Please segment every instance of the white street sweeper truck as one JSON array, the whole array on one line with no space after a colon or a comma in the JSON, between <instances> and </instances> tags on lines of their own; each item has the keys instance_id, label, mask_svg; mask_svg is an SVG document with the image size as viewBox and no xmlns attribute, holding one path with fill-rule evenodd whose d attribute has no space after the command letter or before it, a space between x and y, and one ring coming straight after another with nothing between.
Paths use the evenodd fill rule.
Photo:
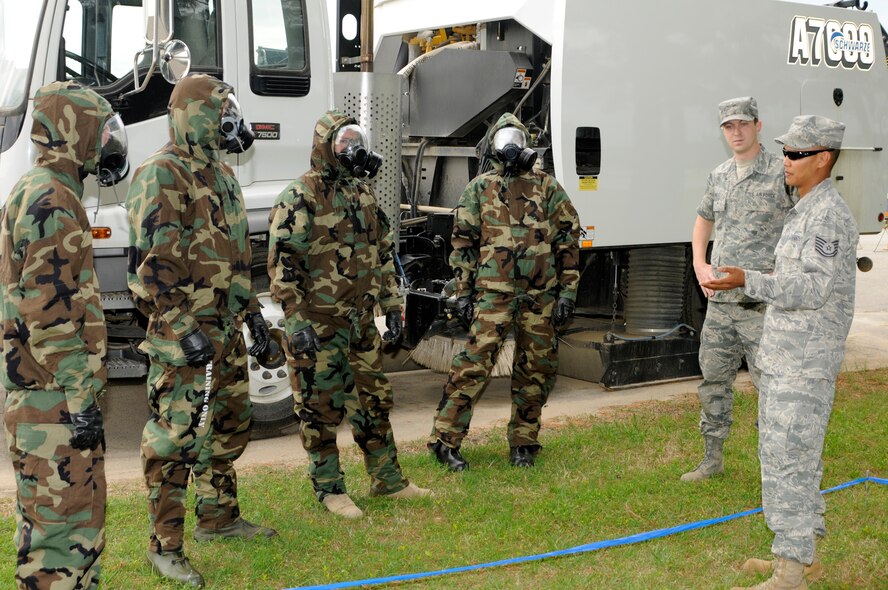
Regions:
<instances>
[{"instance_id":1,"label":"white street sweeper truck","mask_svg":"<svg viewBox=\"0 0 888 590\"><path fill-rule=\"evenodd\" d=\"M730 96L753 95L759 100L766 141L784 131L794 114L817 113L846 122L845 146L834 179L865 233L876 231L888 184L888 91L884 44L876 15L849 1L842 7L809 6L773 0L656 1L546 0L377 0L374 14L368 0L341 0L336 25L337 69L363 72L333 73L326 3L313 0L0 0L0 198L4 198L35 157L28 136L34 92L50 81L73 79L93 87L118 110L127 126L131 162L135 166L167 140L166 105L175 79L190 69L214 75L233 85L258 138L249 153L228 157L243 187L253 240L255 288L266 289L267 215L277 194L308 167L313 123L333 104L356 116L368 129L373 148L387 159L374 183L379 201L393 219L400 217L400 260L407 301L407 347L415 346L446 313L449 240L453 209L465 184L485 165L475 149L489 124L505 111L514 112L533 130L540 163L567 189L584 225L579 312L561 348L563 372L614 387L696 374L697 337L705 305L690 273L690 233L708 171L728 157L714 116L717 103ZM144 333L126 288L127 218L123 205L128 183L101 189L90 180L83 199L94 228L96 262L112 348L109 367L112 377L139 377L147 363L135 348ZM287 369L280 354L250 361L251 394L259 427L272 430L293 421ZM263 313L280 341L282 313L265 296ZM368 37L375 28L377 43L360 44L359 27Z\"/></svg>"}]
</instances>

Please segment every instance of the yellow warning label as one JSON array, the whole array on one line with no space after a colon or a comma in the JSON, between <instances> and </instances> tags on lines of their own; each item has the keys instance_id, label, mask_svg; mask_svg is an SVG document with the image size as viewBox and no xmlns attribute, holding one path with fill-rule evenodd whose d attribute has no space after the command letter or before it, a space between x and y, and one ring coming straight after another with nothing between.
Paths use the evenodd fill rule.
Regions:
<instances>
[{"instance_id":1,"label":"yellow warning label","mask_svg":"<svg viewBox=\"0 0 888 590\"><path fill-rule=\"evenodd\" d=\"M598 191L598 177L579 177L579 190L584 191Z\"/></svg>"}]
</instances>

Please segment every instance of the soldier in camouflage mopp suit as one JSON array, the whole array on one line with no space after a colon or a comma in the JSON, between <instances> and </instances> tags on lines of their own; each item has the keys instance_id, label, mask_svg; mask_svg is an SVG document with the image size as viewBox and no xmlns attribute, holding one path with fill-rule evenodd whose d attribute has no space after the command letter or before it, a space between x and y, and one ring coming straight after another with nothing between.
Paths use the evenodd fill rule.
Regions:
<instances>
[{"instance_id":1,"label":"soldier in camouflage mopp suit","mask_svg":"<svg viewBox=\"0 0 888 590\"><path fill-rule=\"evenodd\" d=\"M287 352L296 411L301 421L300 435L309 458L309 473L318 499L330 512L348 518L359 518L363 514L347 494L336 441L336 428L347 415L355 441L363 453L373 495L401 498L427 496L431 492L409 482L402 474L389 417L394 395L382 368L380 337L374 322L374 307L378 305L386 317L386 340L397 340L402 330L401 299L395 274L393 232L364 176L376 174L382 158L369 150L366 134L353 118L333 109L320 118L315 126L310 170L288 186L278 197L270 216L269 272L273 297L282 304L286 319Z\"/></svg>"},{"instance_id":2,"label":"soldier in camouflage mopp suit","mask_svg":"<svg viewBox=\"0 0 888 590\"><path fill-rule=\"evenodd\" d=\"M780 235L786 213L797 200L786 190L781 158L763 148L758 139L762 126L755 98L739 97L722 101L718 106L721 131L733 156L710 172L705 193L699 206L692 236L693 262L697 280L702 283L713 278L713 267L732 265L767 273L774 268L774 248ZM681 476L682 481L701 481L724 471L723 447L733 421L733 386L741 361L745 357L753 383L759 388L759 370L755 361L764 321L765 304L739 291L717 292L702 287L708 299L706 316L700 335L699 363L704 380L697 390L701 406L700 429L705 445L705 456L695 468ZM706 263L707 247L714 229L715 234L710 263Z\"/></svg>"},{"instance_id":3,"label":"soldier in camouflage mopp suit","mask_svg":"<svg viewBox=\"0 0 888 590\"><path fill-rule=\"evenodd\" d=\"M103 418L97 400L106 385L106 332L93 260L92 233L81 199L87 174L96 174L104 187L123 179L128 171L125 129L105 98L73 82L56 82L43 87L35 94L31 137L38 154L34 167L16 183L0 215L0 311L3 326L1 382L6 391L4 423L17 486L17 524L14 540L17 549L16 582L20 589L58 590L96 588L99 582L99 557L105 545L105 493Z\"/></svg>"},{"instance_id":4,"label":"soldier in camouflage mopp suit","mask_svg":"<svg viewBox=\"0 0 888 590\"><path fill-rule=\"evenodd\" d=\"M511 465L530 468L541 446L538 441L541 411L556 380L557 358L556 329L567 322L573 314L580 274L578 268L580 226L577 214L564 190L552 176L534 169L536 153L528 147L531 138L525 127L512 114L505 114L487 131L488 154L494 169L473 179L467 186L457 207L450 260L455 275L458 315L470 332L466 350L456 355L437 412L429 444L438 461L455 472L469 467L458 450L469 428L473 408L489 378L497 354L510 331L515 330L516 349L511 382L512 414L508 429Z\"/></svg>"},{"instance_id":5,"label":"soldier in camouflage mopp suit","mask_svg":"<svg viewBox=\"0 0 888 590\"><path fill-rule=\"evenodd\" d=\"M220 537L270 537L276 534L272 529L253 524L240 517L234 461L241 455L249 441L252 411L248 388L247 352L241 328L245 321L255 342L248 353L259 356L268 346L269 332L251 286L249 230L241 190L231 168L220 160L220 150L238 153L250 147L253 139L230 86L210 76L192 73L176 84L169 102L169 142L149 158L135 172L127 200L131 229L128 283L138 307L148 318L147 335L141 349L149 356L148 397L150 416L143 432L141 450L152 530L147 558L162 576L200 587L204 580L184 555L183 544L186 489L190 473L194 474L197 523L194 540L205 541Z\"/></svg>"},{"instance_id":6,"label":"soldier in camouflage mopp suit","mask_svg":"<svg viewBox=\"0 0 888 590\"><path fill-rule=\"evenodd\" d=\"M759 398L759 455L762 479L762 505L766 523L775 534L771 549L776 560L748 559L741 570L773 574L769 580L753 587L758 590L805 590L807 580L821 576L822 568L815 552L817 539L825 536L825 502L819 490L823 472L822 452L835 392L835 381L844 356L845 342L853 318L858 230L851 211L829 179L840 152L845 125L825 117L808 115L795 117L788 132L775 140L783 146L786 183L798 189L800 199L789 213L775 250L776 260L773 274L729 266L717 269L727 276L704 283L704 287L717 290L739 289L746 295L767 304L763 333L757 361L762 373Z\"/></svg>"}]
</instances>

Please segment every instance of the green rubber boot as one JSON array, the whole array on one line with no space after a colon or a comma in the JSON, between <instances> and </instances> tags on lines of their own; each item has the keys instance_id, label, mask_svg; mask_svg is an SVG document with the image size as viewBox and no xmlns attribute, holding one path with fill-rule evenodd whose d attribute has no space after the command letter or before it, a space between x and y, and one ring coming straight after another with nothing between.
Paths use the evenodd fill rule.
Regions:
<instances>
[{"instance_id":1,"label":"green rubber boot","mask_svg":"<svg viewBox=\"0 0 888 590\"><path fill-rule=\"evenodd\" d=\"M213 540L219 538L233 538L252 539L256 537L262 537L269 538L277 536L278 533L273 529L254 524L240 517L228 525L215 530L197 526L195 528L193 536L194 540L200 542Z\"/></svg>"},{"instance_id":2,"label":"green rubber boot","mask_svg":"<svg viewBox=\"0 0 888 590\"><path fill-rule=\"evenodd\" d=\"M203 577L190 563L183 551L176 551L157 553L148 550L147 554L148 560L151 564L153 569L161 576L170 580L196 588L203 588L205 584Z\"/></svg>"}]
</instances>

